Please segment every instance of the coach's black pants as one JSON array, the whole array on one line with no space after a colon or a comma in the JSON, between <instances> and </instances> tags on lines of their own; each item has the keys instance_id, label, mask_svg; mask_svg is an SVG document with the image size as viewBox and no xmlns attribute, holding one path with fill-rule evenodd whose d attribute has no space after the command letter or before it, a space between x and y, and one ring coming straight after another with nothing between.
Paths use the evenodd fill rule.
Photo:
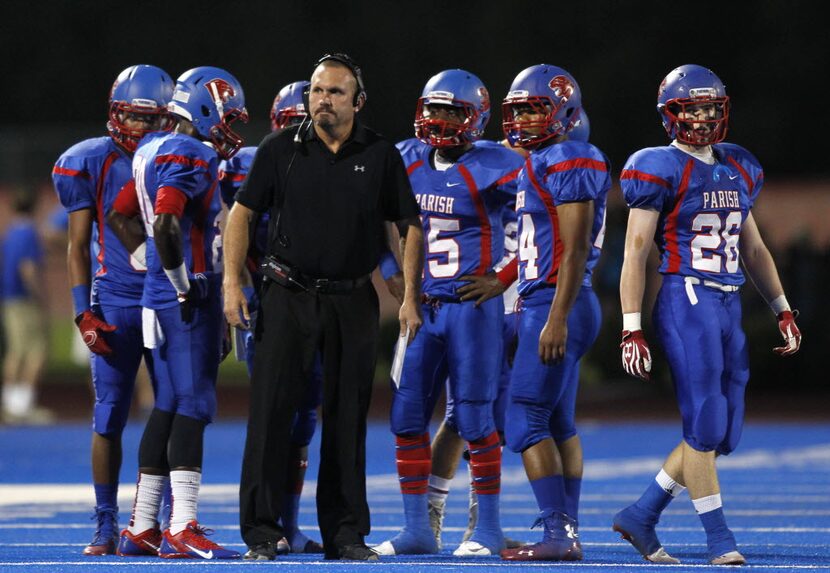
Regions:
<instances>
[{"instance_id":1,"label":"coach's black pants","mask_svg":"<svg viewBox=\"0 0 830 573\"><path fill-rule=\"evenodd\" d=\"M275 543L284 535L278 523L291 444L290 432L293 419L310 380L315 353L321 348L323 359L322 434L317 494L318 520L327 557L337 558L337 547L362 542L370 527L365 481L365 452L366 420L375 366L379 315L377 294L370 282L346 294L323 294L293 291L269 282L263 289L255 336L256 343L250 393L250 406L240 488L240 523L243 540L250 546L269 541Z\"/></svg>"}]
</instances>

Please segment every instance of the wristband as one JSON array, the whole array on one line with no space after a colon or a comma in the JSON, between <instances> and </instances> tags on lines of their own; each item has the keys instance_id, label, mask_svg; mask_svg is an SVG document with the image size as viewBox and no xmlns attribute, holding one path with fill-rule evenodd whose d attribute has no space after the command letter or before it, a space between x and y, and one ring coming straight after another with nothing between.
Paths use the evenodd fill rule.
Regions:
<instances>
[{"instance_id":1,"label":"wristband","mask_svg":"<svg viewBox=\"0 0 830 573\"><path fill-rule=\"evenodd\" d=\"M163 269L170 282L176 291L177 294L186 294L190 289L190 283L184 261L175 269Z\"/></svg>"},{"instance_id":2,"label":"wristband","mask_svg":"<svg viewBox=\"0 0 830 573\"><path fill-rule=\"evenodd\" d=\"M386 250L380 254L379 269L384 280L387 280L396 274L401 271L401 270L391 250Z\"/></svg>"},{"instance_id":3,"label":"wristband","mask_svg":"<svg viewBox=\"0 0 830 573\"><path fill-rule=\"evenodd\" d=\"M142 266L146 268L146 241L140 244L131 254L131 257Z\"/></svg>"},{"instance_id":4,"label":"wristband","mask_svg":"<svg viewBox=\"0 0 830 573\"><path fill-rule=\"evenodd\" d=\"M91 307L90 298L91 300L91 292L90 285L81 284L75 286L71 289L75 314L76 317Z\"/></svg>"},{"instance_id":5,"label":"wristband","mask_svg":"<svg viewBox=\"0 0 830 573\"><path fill-rule=\"evenodd\" d=\"M633 332L638 330L642 330L641 323L641 312L634 312L630 313L623 313L623 330Z\"/></svg>"},{"instance_id":6,"label":"wristband","mask_svg":"<svg viewBox=\"0 0 830 573\"><path fill-rule=\"evenodd\" d=\"M785 295L782 294L778 297L769 303L771 309L776 316L782 312L791 310L790 306L787 300Z\"/></svg>"}]
</instances>

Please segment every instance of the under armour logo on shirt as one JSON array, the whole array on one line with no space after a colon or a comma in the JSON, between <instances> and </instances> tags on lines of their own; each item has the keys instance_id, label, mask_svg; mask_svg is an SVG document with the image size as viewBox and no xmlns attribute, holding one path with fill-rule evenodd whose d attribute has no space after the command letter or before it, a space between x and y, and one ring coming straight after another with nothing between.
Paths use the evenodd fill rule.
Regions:
<instances>
[{"instance_id":1,"label":"under armour logo on shirt","mask_svg":"<svg viewBox=\"0 0 830 573\"><path fill-rule=\"evenodd\" d=\"M364 172L365 172L365 166L363 165L355 165L354 167L354 171L357 172L357 171Z\"/></svg>"}]
</instances>

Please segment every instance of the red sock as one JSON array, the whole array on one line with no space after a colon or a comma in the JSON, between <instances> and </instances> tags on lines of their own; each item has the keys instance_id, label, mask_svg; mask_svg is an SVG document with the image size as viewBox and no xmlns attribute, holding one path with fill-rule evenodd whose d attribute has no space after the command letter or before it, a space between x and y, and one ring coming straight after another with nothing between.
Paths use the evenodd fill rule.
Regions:
<instances>
[{"instance_id":1,"label":"red sock","mask_svg":"<svg viewBox=\"0 0 830 573\"><path fill-rule=\"evenodd\" d=\"M501 444L499 434L495 431L480 440L468 443L470 458L471 471L473 480L472 485L477 494L500 494L501 454Z\"/></svg>"},{"instance_id":2,"label":"red sock","mask_svg":"<svg viewBox=\"0 0 830 573\"><path fill-rule=\"evenodd\" d=\"M428 479L431 469L431 450L429 433L425 433L419 436L410 437L396 436L396 460L401 490L403 494L427 494Z\"/></svg>"}]
</instances>

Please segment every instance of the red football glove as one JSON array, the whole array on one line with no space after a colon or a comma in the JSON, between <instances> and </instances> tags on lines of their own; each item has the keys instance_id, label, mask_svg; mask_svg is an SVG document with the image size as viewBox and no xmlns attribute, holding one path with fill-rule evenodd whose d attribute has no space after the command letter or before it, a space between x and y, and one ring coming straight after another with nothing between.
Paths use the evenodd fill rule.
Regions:
<instances>
[{"instance_id":1,"label":"red football glove","mask_svg":"<svg viewBox=\"0 0 830 573\"><path fill-rule=\"evenodd\" d=\"M84 342L91 352L104 356L112 355L112 350L104 338L103 334L115 331L117 327L107 323L94 314L91 310L87 309L80 314L75 318L75 322L79 329Z\"/></svg>"},{"instance_id":2,"label":"red football glove","mask_svg":"<svg viewBox=\"0 0 830 573\"><path fill-rule=\"evenodd\" d=\"M788 311L781 311L777 316L779 330L785 342L784 346L774 348L773 351L781 356L789 356L795 353L799 350L801 341L801 334L794 320L798 315L798 311Z\"/></svg>"},{"instance_id":3,"label":"red football glove","mask_svg":"<svg viewBox=\"0 0 830 573\"><path fill-rule=\"evenodd\" d=\"M622 341L620 345L622 349L622 361L624 370L631 376L645 380L649 380L652 361L649 347L644 337L642 330L632 331L622 330Z\"/></svg>"}]
</instances>

